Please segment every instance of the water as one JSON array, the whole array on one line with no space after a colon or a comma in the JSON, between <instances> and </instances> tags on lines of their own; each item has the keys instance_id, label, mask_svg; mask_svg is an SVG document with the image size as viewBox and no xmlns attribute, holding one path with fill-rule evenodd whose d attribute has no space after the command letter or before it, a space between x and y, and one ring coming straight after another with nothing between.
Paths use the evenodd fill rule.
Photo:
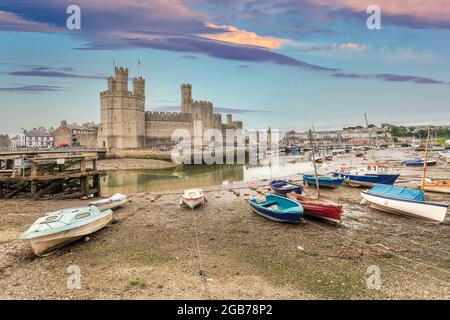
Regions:
<instances>
[{"instance_id":1,"label":"water","mask_svg":"<svg viewBox=\"0 0 450 320\"><path fill-rule=\"evenodd\" d=\"M111 171L107 172L106 175L101 177L102 190L102 194L107 195L113 194L119 192L125 194L144 192L162 192L199 187L202 188L210 186L225 185L236 182L243 182L294 175L300 172L305 173L309 173L313 172L313 167L306 157L300 155L295 156L280 156L278 162L274 158L271 165L198 165L184 166L173 169L165 170L133 170Z\"/></svg>"}]
</instances>

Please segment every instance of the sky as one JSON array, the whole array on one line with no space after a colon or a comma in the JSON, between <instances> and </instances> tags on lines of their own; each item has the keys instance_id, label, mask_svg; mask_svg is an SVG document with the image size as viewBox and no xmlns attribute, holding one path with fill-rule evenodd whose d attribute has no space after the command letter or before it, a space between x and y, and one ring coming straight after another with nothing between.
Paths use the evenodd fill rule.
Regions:
<instances>
[{"instance_id":1,"label":"sky","mask_svg":"<svg viewBox=\"0 0 450 320\"><path fill-rule=\"evenodd\" d=\"M130 77L143 76L146 80L146 110L178 111L180 103L180 84L192 83L194 100L211 100L217 112L232 112L234 119L243 119L245 128L309 129L313 123L316 129L326 130L364 124L364 112L372 123L415 124L450 124L450 0L185 0L0 0L0 133L16 134L22 128L57 127L62 119L71 123L100 122L99 93L106 89L106 77L112 74L114 65L129 67ZM81 12L80 29L69 30L66 23L71 14L66 12L68 5L77 4ZM365 21L372 15L365 10L374 3L381 11L381 29L369 29Z\"/></svg>"}]
</instances>

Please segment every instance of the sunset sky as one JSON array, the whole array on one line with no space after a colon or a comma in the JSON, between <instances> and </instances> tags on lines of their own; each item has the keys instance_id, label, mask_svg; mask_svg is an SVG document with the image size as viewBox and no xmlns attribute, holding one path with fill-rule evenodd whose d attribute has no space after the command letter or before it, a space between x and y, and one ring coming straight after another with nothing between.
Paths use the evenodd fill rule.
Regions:
<instances>
[{"instance_id":1,"label":"sunset sky","mask_svg":"<svg viewBox=\"0 0 450 320\"><path fill-rule=\"evenodd\" d=\"M179 86L183 83L192 83L193 98L212 101L217 112L232 112L235 118L243 120L246 128L308 129L313 122L317 129L331 129L364 124L363 113L367 113L370 122L379 124L383 122L406 124L450 124L450 0L278 0L272 1L250 0L46 0L38 1L16 0L0 0L0 133L16 133L22 128L59 126L60 119L80 123L100 120L99 92L106 88L105 76L112 74L113 63L130 68L130 77L140 75L146 78L146 110L177 111L180 104ZM76 4L81 8L81 30L66 29L67 5ZM368 30L366 8L374 3L381 8L381 30Z\"/></svg>"}]
</instances>

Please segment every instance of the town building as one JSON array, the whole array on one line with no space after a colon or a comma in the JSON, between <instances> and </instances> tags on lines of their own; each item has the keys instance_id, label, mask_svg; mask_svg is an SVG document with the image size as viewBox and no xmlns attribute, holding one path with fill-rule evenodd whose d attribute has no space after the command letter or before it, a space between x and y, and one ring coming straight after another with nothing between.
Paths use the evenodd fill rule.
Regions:
<instances>
[{"instance_id":1,"label":"town building","mask_svg":"<svg viewBox=\"0 0 450 320\"><path fill-rule=\"evenodd\" d=\"M9 135L5 134L7 135L0 134L0 148L9 148L10 146L11 141L10 140Z\"/></svg>"},{"instance_id":2,"label":"town building","mask_svg":"<svg viewBox=\"0 0 450 320\"><path fill-rule=\"evenodd\" d=\"M231 114L227 114L226 123L223 125L221 114L214 112L213 104L208 101L192 100L192 87L189 83L181 85L181 112L145 111L145 79L138 77L132 79L132 92L128 87L129 77L127 68L115 67L115 75L107 78L108 89L100 93L101 121L98 131L97 146L109 149L133 149L146 148L163 145L172 145L171 136L175 129L187 129L192 136L195 122L200 123L204 132L210 128L221 130L229 128L241 129L243 125L241 121L233 121Z\"/></svg>"},{"instance_id":3,"label":"town building","mask_svg":"<svg viewBox=\"0 0 450 320\"><path fill-rule=\"evenodd\" d=\"M98 126L93 123L86 123L81 125L75 124L69 124L64 120L60 122L60 126L51 132L54 139L54 145L57 147L63 147L68 146L72 147L77 146L88 147L96 147L97 141L97 136Z\"/></svg>"},{"instance_id":4,"label":"town building","mask_svg":"<svg viewBox=\"0 0 450 320\"><path fill-rule=\"evenodd\" d=\"M39 129L34 128L33 130L28 131L24 130L14 138L11 141L12 148L16 149L27 148L32 148L47 149L53 147L54 143L53 142L53 138L49 131L42 127L37 128Z\"/></svg>"}]
</instances>

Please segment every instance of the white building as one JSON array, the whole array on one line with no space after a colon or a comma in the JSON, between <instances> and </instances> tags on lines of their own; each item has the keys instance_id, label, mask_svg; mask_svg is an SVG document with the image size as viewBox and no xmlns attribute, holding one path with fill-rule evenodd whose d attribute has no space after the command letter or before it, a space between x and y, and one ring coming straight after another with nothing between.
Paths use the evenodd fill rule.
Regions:
<instances>
[{"instance_id":1,"label":"white building","mask_svg":"<svg viewBox=\"0 0 450 320\"><path fill-rule=\"evenodd\" d=\"M12 148L16 149L25 148L32 148L47 149L53 147L54 143L53 138L49 132L45 128L39 127L41 128L30 130L31 131L23 130L21 133L11 140L11 144Z\"/></svg>"}]
</instances>

